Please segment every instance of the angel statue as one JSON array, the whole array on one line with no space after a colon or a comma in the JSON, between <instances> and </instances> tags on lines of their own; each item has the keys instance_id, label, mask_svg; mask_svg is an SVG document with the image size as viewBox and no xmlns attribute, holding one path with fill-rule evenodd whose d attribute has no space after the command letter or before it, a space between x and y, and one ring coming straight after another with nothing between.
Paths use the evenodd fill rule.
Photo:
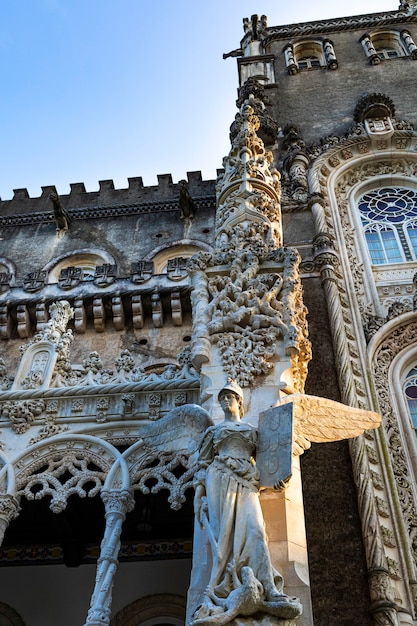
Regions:
<instances>
[{"instance_id":1,"label":"angel statue","mask_svg":"<svg viewBox=\"0 0 417 626\"><path fill-rule=\"evenodd\" d=\"M203 437L199 452L199 469L195 476L195 498L194 502L196 519L206 532L211 546L212 562L210 578L202 603L195 611L192 620L193 625L214 624L221 626L229 622L238 615L248 616L260 611L285 619L296 618L303 610L298 599L283 594L283 578L272 566L259 498L259 473L254 460L257 438L256 427L241 421L243 414L243 391L235 381L229 380L217 396L224 413L224 422L208 427Z\"/></svg>"},{"instance_id":2,"label":"angel statue","mask_svg":"<svg viewBox=\"0 0 417 626\"><path fill-rule=\"evenodd\" d=\"M358 436L368 429L378 427L381 416L372 412L350 407L327 399L294 393L259 415L258 429L241 421L244 413L242 388L230 378L217 396L226 417L222 423L209 426L204 433L199 449L199 463L195 478L195 518L207 535L211 553L211 570L203 599L192 615L191 622L192 626L223 626L238 617L257 615L255 623L260 623L259 616L263 614L286 620L297 618L303 612L299 599L283 594L283 578L272 565L259 498L259 488L268 487L283 490L291 479L292 455L299 455L314 442L333 441Z\"/></svg>"}]
</instances>

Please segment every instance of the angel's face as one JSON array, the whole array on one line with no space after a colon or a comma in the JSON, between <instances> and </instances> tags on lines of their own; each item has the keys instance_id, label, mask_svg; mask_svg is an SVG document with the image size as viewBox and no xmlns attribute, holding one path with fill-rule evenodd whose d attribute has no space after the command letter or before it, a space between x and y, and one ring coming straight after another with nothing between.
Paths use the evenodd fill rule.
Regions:
<instances>
[{"instance_id":1,"label":"angel's face","mask_svg":"<svg viewBox=\"0 0 417 626\"><path fill-rule=\"evenodd\" d=\"M231 391L226 390L220 394L219 399L220 404L225 414L225 418L230 420L235 421L240 419L240 404L239 399L237 395Z\"/></svg>"}]
</instances>

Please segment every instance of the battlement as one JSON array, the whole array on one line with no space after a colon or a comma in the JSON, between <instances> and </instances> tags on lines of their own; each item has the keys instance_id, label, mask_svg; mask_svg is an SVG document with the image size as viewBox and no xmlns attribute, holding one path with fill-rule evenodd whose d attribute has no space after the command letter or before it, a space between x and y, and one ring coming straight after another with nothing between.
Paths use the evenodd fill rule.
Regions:
<instances>
[{"instance_id":1,"label":"battlement","mask_svg":"<svg viewBox=\"0 0 417 626\"><path fill-rule=\"evenodd\" d=\"M93 208L114 206L178 201L180 187L179 182L174 183L171 174L157 174L158 185L144 186L142 177L136 177L128 178L128 187L116 190L113 179L99 181L99 191L87 191L83 183L70 183L70 194L58 194L63 207L70 210L82 207L86 209ZM0 218L16 214L23 215L52 212L51 194L57 194L57 188L53 185L41 186L42 191L41 196L31 197L26 188L15 189L13 198L9 200L0 200ZM187 180L189 192L192 197L200 197L215 196L215 180L203 180L201 171L187 172ZM218 169L217 174L223 171Z\"/></svg>"}]
</instances>

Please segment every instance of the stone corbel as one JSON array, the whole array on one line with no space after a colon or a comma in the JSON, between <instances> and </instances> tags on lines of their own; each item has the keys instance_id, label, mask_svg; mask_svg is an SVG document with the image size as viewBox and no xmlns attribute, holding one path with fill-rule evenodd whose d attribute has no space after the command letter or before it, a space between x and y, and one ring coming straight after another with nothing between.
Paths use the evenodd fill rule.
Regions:
<instances>
[{"instance_id":1,"label":"stone corbel","mask_svg":"<svg viewBox=\"0 0 417 626\"><path fill-rule=\"evenodd\" d=\"M101 495L105 508L106 525L103 539L101 545L100 556L97 563L96 579L95 586L85 626L105 626L110 624L112 592L114 579L118 564L118 556L120 548L120 537L123 523L127 513L133 510L135 503L132 493L127 490L102 490Z\"/></svg>"},{"instance_id":2,"label":"stone corbel","mask_svg":"<svg viewBox=\"0 0 417 626\"><path fill-rule=\"evenodd\" d=\"M161 328L163 325L163 313L162 302L159 293L153 293L151 297L152 313L152 318L155 328Z\"/></svg>"},{"instance_id":3,"label":"stone corbel","mask_svg":"<svg viewBox=\"0 0 417 626\"><path fill-rule=\"evenodd\" d=\"M30 333L30 321L28 307L24 304L20 304L17 308L17 331L20 338L28 338Z\"/></svg>"},{"instance_id":4,"label":"stone corbel","mask_svg":"<svg viewBox=\"0 0 417 626\"><path fill-rule=\"evenodd\" d=\"M172 319L174 326L182 326L182 307L181 300L179 292L171 292L171 303Z\"/></svg>"},{"instance_id":5,"label":"stone corbel","mask_svg":"<svg viewBox=\"0 0 417 626\"><path fill-rule=\"evenodd\" d=\"M116 330L123 330L125 327L125 315L124 308L122 300L120 296L116 296L112 298L112 302L113 322Z\"/></svg>"},{"instance_id":6,"label":"stone corbel","mask_svg":"<svg viewBox=\"0 0 417 626\"><path fill-rule=\"evenodd\" d=\"M35 311L36 319L36 328L37 332L41 332L45 327L47 323L48 319L48 315L46 307L46 305L44 302L40 302L36 304L36 313Z\"/></svg>"},{"instance_id":7,"label":"stone corbel","mask_svg":"<svg viewBox=\"0 0 417 626\"><path fill-rule=\"evenodd\" d=\"M77 299L74 303L74 326L77 333L82 334L86 333L87 325L87 316L83 301L82 299Z\"/></svg>"},{"instance_id":8,"label":"stone corbel","mask_svg":"<svg viewBox=\"0 0 417 626\"><path fill-rule=\"evenodd\" d=\"M0 339L9 339L11 335L11 330L12 326L11 317L8 311L7 305L2 305L0 308Z\"/></svg>"},{"instance_id":9,"label":"stone corbel","mask_svg":"<svg viewBox=\"0 0 417 626\"><path fill-rule=\"evenodd\" d=\"M133 325L134 329L142 329L144 324L142 299L140 295L133 295L132 298L132 309Z\"/></svg>"},{"instance_id":10,"label":"stone corbel","mask_svg":"<svg viewBox=\"0 0 417 626\"><path fill-rule=\"evenodd\" d=\"M105 327L106 319L104 306L101 298L95 298L93 301L93 307L94 325L97 332L105 332Z\"/></svg>"}]
</instances>

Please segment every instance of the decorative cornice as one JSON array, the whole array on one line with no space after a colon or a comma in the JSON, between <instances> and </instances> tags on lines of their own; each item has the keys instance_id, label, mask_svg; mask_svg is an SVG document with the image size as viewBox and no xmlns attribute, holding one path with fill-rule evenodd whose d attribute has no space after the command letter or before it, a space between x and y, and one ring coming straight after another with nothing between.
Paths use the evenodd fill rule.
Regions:
<instances>
[{"instance_id":1,"label":"decorative cornice","mask_svg":"<svg viewBox=\"0 0 417 626\"><path fill-rule=\"evenodd\" d=\"M154 213L174 211L179 211L179 205L178 200L172 200L170 201L160 201L141 203L125 203L107 206L82 207L75 209L69 209L68 212L72 220L78 220L100 218L115 218L123 216ZM12 226L31 225L45 223L54 223L55 219L52 212L35 212L22 215L15 215L0 216L0 226ZM216 200L214 195L209 195L196 198L193 197L193 201L197 209L208 208L215 208L216 204Z\"/></svg>"},{"instance_id":2,"label":"decorative cornice","mask_svg":"<svg viewBox=\"0 0 417 626\"><path fill-rule=\"evenodd\" d=\"M391 11L378 13L316 21L304 23L300 23L267 28L265 37L263 41L264 47L267 47L272 41L286 39L294 37L328 33L333 32L352 30L375 28L387 25L410 23L417 23L417 15L404 11Z\"/></svg>"},{"instance_id":3,"label":"decorative cornice","mask_svg":"<svg viewBox=\"0 0 417 626\"><path fill-rule=\"evenodd\" d=\"M122 544L119 555L118 560L122 562L145 561L160 559L171 559L190 558L192 554L192 544L191 539L179 539L160 542L156 541L146 541L138 543L128 542ZM5 546L0 549L0 567L9 567L13 565L32 565L58 564L64 562L62 546L48 545L20 546ZM81 564L96 564L100 546L90 543L86 548L86 552Z\"/></svg>"}]
</instances>

